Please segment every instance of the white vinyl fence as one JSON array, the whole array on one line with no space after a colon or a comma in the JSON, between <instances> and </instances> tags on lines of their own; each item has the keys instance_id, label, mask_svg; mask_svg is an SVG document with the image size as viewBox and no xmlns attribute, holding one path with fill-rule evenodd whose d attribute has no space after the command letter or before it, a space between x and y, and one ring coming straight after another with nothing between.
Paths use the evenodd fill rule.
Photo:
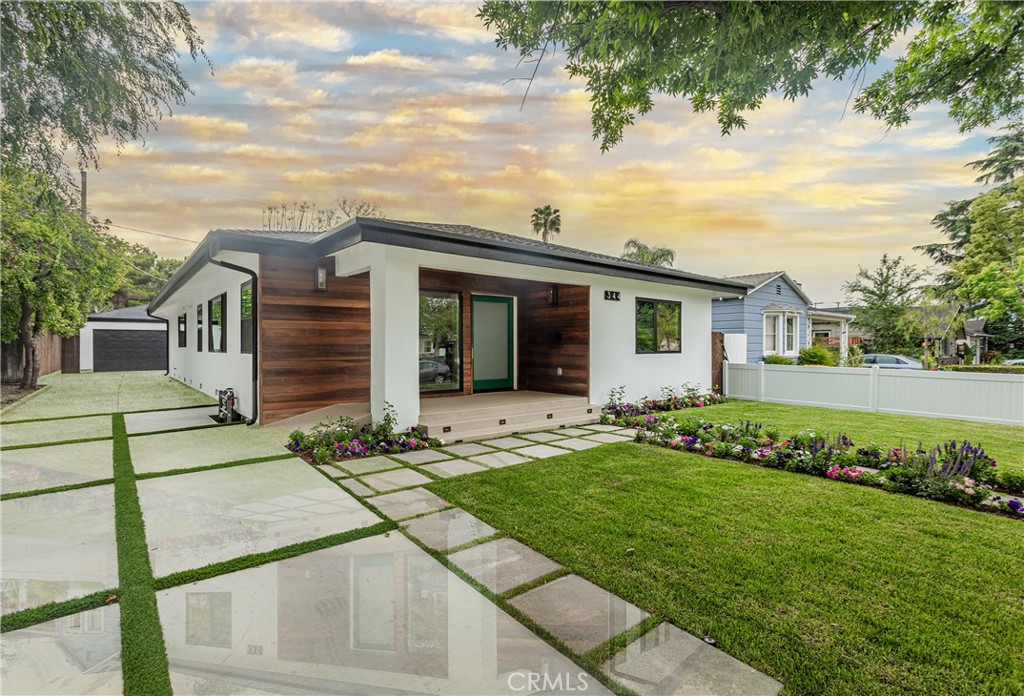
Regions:
<instances>
[{"instance_id":1,"label":"white vinyl fence","mask_svg":"<svg viewBox=\"0 0 1024 696\"><path fill-rule=\"evenodd\" d=\"M730 398L896 414L948 418L1024 426L1024 375L926 371L871 368L844 368L758 364L750 365L725 362L723 392Z\"/></svg>"}]
</instances>

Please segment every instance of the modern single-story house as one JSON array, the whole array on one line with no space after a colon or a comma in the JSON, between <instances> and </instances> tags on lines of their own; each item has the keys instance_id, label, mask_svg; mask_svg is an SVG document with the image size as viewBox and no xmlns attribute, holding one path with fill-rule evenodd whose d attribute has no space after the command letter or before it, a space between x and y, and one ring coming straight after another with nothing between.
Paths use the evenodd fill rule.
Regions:
<instances>
[{"instance_id":1,"label":"modern single-story house","mask_svg":"<svg viewBox=\"0 0 1024 696\"><path fill-rule=\"evenodd\" d=\"M326 233L212 230L150 305L150 312L170 322L169 375L207 393L231 386L238 396L238 411L251 421L269 423L344 403L362 408L377 421L392 406L400 427L423 425L431 435L454 439L597 418L612 389L623 385L630 400L657 394L661 387L689 383L710 388L711 302L714 297L743 295L746 288L740 283L644 264L470 226L355 218ZM420 380L423 358L444 364L453 375L449 380Z\"/></svg>"},{"instance_id":2,"label":"modern single-story house","mask_svg":"<svg viewBox=\"0 0 1024 696\"><path fill-rule=\"evenodd\" d=\"M768 355L778 355L796 359L801 349L811 346L816 336L820 339L836 338L843 361L849 345L849 325L853 315L817 309L798 283L783 270L763 273L733 276L724 279L744 285L749 291L742 297L718 297L713 304L713 330L726 335L726 349L730 362L757 363Z\"/></svg>"},{"instance_id":3,"label":"modern single-story house","mask_svg":"<svg viewBox=\"0 0 1024 696\"><path fill-rule=\"evenodd\" d=\"M119 371L166 370L168 354L167 323L164 319L148 315L147 306L133 306L90 314L79 334L79 371Z\"/></svg>"}]
</instances>

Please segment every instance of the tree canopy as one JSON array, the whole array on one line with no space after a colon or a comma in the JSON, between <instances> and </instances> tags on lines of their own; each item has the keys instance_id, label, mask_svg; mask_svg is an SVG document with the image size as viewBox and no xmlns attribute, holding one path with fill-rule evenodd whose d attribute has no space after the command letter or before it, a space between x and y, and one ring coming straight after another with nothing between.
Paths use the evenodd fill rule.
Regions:
<instances>
[{"instance_id":1,"label":"tree canopy","mask_svg":"<svg viewBox=\"0 0 1024 696\"><path fill-rule=\"evenodd\" d=\"M906 320L908 313L919 299L920 285L925 275L913 266L905 263L902 257L893 257L883 254L878 266L872 270L860 267L854 280L844 283L843 288L851 302L856 324L870 332L872 349L878 352L902 352L914 348L914 341L909 340L906 331Z\"/></svg>"},{"instance_id":2,"label":"tree canopy","mask_svg":"<svg viewBox=\"0 0 1024 696\"><path fill-rule=\"evenodd\" d=\"M1024 115L1020 68L1024 61L1024 3L951 0L940 2L729 2L714 0L687 2L544 2L489 0L479 10L485 26L496 31L498 46L539 62L558 47L565 53L568 74L585 78L591 99L594 136L605 151L621 141L624 129L653 108L656 93L689 99L697 112L715 112L723 134L745 126L744 113L757 109L770 93L779 93L791 101L809 93L818 78L862 80L866 67L876 62L898 37L912 27L919 28L895 66L863 88L853 103L856 111L869 113L893 128L906 124L916 108L940 100L963 131Z\"/></svg>"},{"instance_id":3,"label":"tree canopy","mask_svg":"<svg viewBox=\"0 0 1024 696\"><path fill-rule=\"evenodd\" d=\"M333 206L325 207L309 201L295 201L290 204L270 205L264 207L262 225L264 230L303 231L326 231L347 220L356 217L384 218L385 214L383 210L376 202L355 198L341 197Z\"/></svg>"},{"instance_id":4,"label":"tree canopy","mask_svg":"<svg viewBox=\"0 0 1024 696\"><path fill-rule=\"evenodd\" d=\"M541 235L543 242L548 242L551 236L559 234L561 230L561 221L559 209L553 208L550 204L544 206L535 208L531 216L531 225L534 233Z\"/></svg>"},{"instance_id":5,"label":"tree canopy","mask_svg":"<svg viewBox=\"0 0 1024 696\"><path fill-rule=\"evenodd\" d=\"M147 304L153 299L182 264L184 259L163 258L143 244L128 243L118 238L112 238L113 250L121 256L125 264L125 283L113 293L112 303L115 308Z\"/></svg>"},{"instance_id":6,"label":"tree canopy","mask_svg":"<svg viewBox=\"0 0 1024 696\"><path fill-rule=\"evenodd\" d=\"M667 246L655 245L647 245L635 237L628 240L624 246L621 258L639 263L655 266L666 267L671 267L675 260L676 252Z\"/></svg>"},{"instance_id":7,"label":"tree canopy","mask_svg":"<svg viewBox=\"0 0 1024 696\"><path fill-rule=\"evenodd\" d=\"M0 30L2 82L2 157L5 168L14 164L44 172L58 181L69 181L65 153L70 148L81 168L97 166L99 139L109 137L119 146L143 136L176 105L183 104L191 90L178 67L180 38L194 60L203 55L202 42L184 6L177 2L6 2L0 3Z\"/></svg>"}]
</instances>

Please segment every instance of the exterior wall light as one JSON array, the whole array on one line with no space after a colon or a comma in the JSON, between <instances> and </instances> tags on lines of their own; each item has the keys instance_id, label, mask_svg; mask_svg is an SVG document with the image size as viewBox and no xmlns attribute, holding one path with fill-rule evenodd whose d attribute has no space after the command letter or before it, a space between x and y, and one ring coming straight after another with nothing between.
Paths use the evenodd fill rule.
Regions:
<instances>
[{"instance_id":1,"label":"exterior wall light","mask_svg":"<svg viewBox=\"0 0 1024 696\"><path fill-rule=\"evenodd\" d=\"M558 285L550 285L548 288L547 301L548 306L558 306Z\"/></svg>"},{"instance_id":2,"label":"exterior wall light","mask_svg":"<svg viewBox=\"0 0 1024 696\"><path fill-rule=\"evenodd\" d=\"M315 270L315 291L324 292L327 290L327 268L322 266L317 266Z\"/></svg>"}]
</instances>

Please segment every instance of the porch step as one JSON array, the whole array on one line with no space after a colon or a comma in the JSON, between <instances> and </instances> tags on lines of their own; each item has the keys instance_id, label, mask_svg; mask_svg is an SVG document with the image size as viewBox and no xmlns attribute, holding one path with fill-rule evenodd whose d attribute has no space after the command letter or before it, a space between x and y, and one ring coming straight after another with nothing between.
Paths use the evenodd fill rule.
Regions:
<instances>
[{"instance_id":1,"label":"porch step","mask_svg":"<svg viewBox=\"0 0 1024 696\"><path fill-rule=\"evenodd\" d=\"M530 431L554 429L566 426L595 423L600 420L601 406L587 403L585 398L580 405L578 398L574 404L538 403L502 408L490 408L471 411L458 411L421 416L419 429L429 436L443 439L447 442L480 439Z\"/></svg>"}]
</instances>

